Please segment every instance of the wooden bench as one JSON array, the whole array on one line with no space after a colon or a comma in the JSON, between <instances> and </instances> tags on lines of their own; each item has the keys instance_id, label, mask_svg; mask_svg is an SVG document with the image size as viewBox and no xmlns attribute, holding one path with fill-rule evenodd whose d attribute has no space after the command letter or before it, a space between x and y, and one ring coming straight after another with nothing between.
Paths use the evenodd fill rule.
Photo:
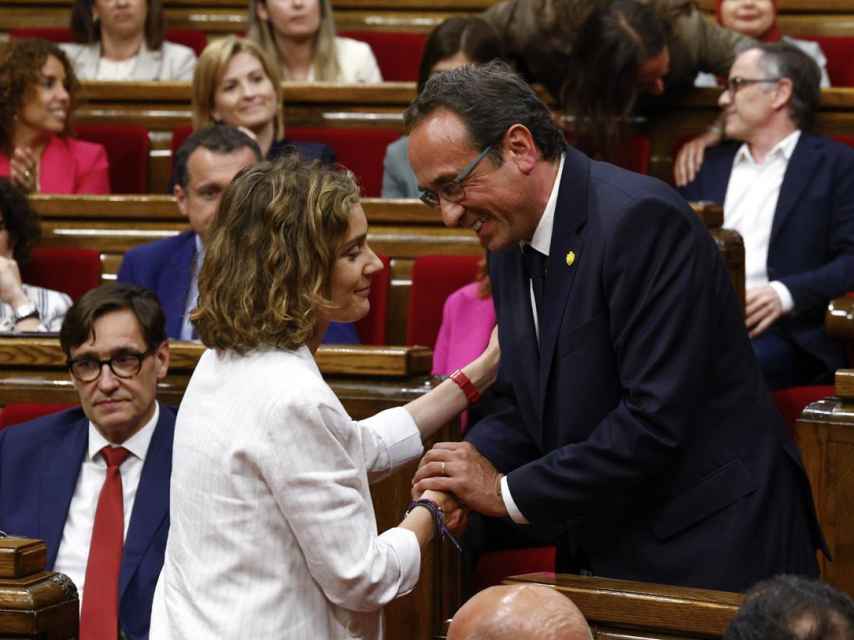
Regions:
<instances>
[{"instance_id":1,"label":"wooden bench","mask_svg":"<svg viewBox=\"0 0 854 640\"><path fill-rule=\"evenodd\" d=\"M536 584L555 589L572 600L585 616L596 638L602 640L632 639L643 640L658 640L719 638L743 601L742 594L711 590L679 587L640 582L574 575L537 573L510 577L504 584Z\"/></svg>"}]
</instances>

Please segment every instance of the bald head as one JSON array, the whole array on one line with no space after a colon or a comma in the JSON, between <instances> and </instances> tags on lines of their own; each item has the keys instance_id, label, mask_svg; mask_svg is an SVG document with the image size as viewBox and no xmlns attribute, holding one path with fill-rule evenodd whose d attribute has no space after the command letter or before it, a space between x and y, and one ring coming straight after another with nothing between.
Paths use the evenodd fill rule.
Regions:
<instances>
[{"instance_id":1,"label":"bald head","mask_svg":"<svg viewBox=\"0 0 854 640\"><path fill-rule=\"evenodd\" d=\"M582 614L569 598L548 587L533 585L494 586L480 592L467 601L456 613L450 626L448 640L592 640L592 635L588 625Z\"/></svg>"}]
</instances>

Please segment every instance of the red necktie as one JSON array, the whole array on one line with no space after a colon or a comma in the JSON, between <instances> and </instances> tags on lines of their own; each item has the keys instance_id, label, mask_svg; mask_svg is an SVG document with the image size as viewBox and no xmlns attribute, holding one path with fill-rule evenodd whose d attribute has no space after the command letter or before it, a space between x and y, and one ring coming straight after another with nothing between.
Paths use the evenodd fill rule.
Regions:
<instances>
[{"instance_id":1,"label":"red necktie","mask_svg":"<svg viewBox=\"0 0 854 640\"><path fill-rule=\"evenodd\" d=\"M118 636L118 587L123 545L124 522L122 481L119 468L129 455L129 451L123 448L106 446L100 452L107 464L107 474L101 489L95 516L86 571L80 623L80 640L116 640Z\"/></svg>"}]
</instances>

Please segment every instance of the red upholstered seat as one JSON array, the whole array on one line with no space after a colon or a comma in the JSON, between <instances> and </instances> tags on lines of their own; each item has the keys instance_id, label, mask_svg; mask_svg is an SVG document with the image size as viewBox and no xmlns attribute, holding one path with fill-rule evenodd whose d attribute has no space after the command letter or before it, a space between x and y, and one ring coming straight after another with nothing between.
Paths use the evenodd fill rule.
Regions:
<instances>
[{"instance_id":1,"label":"red upholstered seat","mask_svg":"<svg viewBox=\"0 0 854 640\"><path fill-rule=\"evenodd\" d=\"M59 404L19 403L9 403L0 412L0 429L24 422L69 408L76 405L67 403Z\"/></svg>"},{"instance_id":2,"label":"red upholstered seat","mask_svg":"<svg viewBox=\"0 0 854 640\"><path fill-rule=\"evenodd\" d=\"M370 296L370 313L355 324L362 344L380 346L386 344L386 320L388 313L390 278L390 259L385 256L378 256L383 262L383 270L373 275Z\"/></svg>"},{"instance_id":3,"label":"red upholstered seat","mask_svg":"<svg viewBox=\"0 0 854 640\"><path fill-rule=\"evenodd\" d=\"M819 43L826 57L828 74L832 87L849 87L854 86L854 65L851 60L854 56L854 37L846 36L803 36L803 38L815 41Z\"/></svg>"},{"instance_id":4,"label":"red upholstered seat","mask_svg":"<svg viewBox=\"0 0 854 640\"><path fill-rule=\"evenodd\" d=\"M30 261L23 269L22 278L25 283L65 292L75 300L87 291L100 285L102 271L99 251L71 248L48 248L38 247L33 249Z\"/></svg>"},{"instance_id":5,"label":"red upholstered seat","mask_svg":"<svg viewBox=\"0 0 854 640\"><path fill-rule=\"evenodd\" d=\"M772 392L776 406L794 434L794 426L806 406L814 402L835 394L835 388L831 385L793 387Z\"/></svg>"},{"instance_id":6,"label":"red upholstered seat","mask_svg":"<svg viewBox=\"0 0 854 640\"><path fill-rule=\"evenodd\" d=\"M57 43L72 42L73 38L69 27L29 27L9 30L10 36L15 39L36 38L41 38ZM194 50L198 57L207 45L207 36L203 31L190 29L167 29L165 33L165 40L187 46Z\"/></svg>"},{"instance_id":7,"label":"red upholstered seat","mask_svg":"<svg viewBox=\"0 0 854 640\"><path fill-rule=\"evenodd\" d=\"M412 284L407 319L407 332L406 343L410 345L416 344L431 347L435 345L442 319L443 305L450 294L475 280L479 256L422 256L415 259L412 274Z\"/></svg>"},{"instance_id":8,"label":"red upholstered seat","mask_svg":"<svg viewBox=\"0 0 854 640\"><path fill-rule=\"evenodd\" d=\"M341 31L340 35L362 41L367 42L371 47L377 60L384 81L417 81L420 63L427 37L426 33L386 31Z\"/></svg>"},{"instance_id":9,"label":"red upholstered seat","mask_svg":"<svg viewBox=\"0 0 854 640\"><path fill-rule=\"evenodd\" d=\"M472 590L476 592L491 586L500 584L503 579L513 575L537 572L554 572L556 551L553 546L495 551L484 553L479 557L472 583Z\"/></svg>"},{"instance_id":10,"label":"red upholstered seat","mask_svg":"<svg viewBox=\"0 0 854 640\"><path fill-rule=\"evenodd\" d=\"M108 156L111 192L115 194L148 194L148 163L150 151L150 142L147 129L139 125L125 124L121 125L105 124L83 124L75 126L77 138L104 145Z\"/></svg>"},{"instance_id":11,"label":"red upholstered seat","mask_svg":"<svg viewBox=\"0 0 854 640\"><path fill-rule=\"evenodd\" d=\"M640 134L634 134L620 144L613 157L609 158L610 162L628 170L643 174L648 174L651 154L651 141L648 136ZM576 139L572 132L565 131L565 136L568 142L586 153L590 154L593 146L590 140L583 138ZM686 141L682 140L679 146Z\"/></svg>"}]
</instances>

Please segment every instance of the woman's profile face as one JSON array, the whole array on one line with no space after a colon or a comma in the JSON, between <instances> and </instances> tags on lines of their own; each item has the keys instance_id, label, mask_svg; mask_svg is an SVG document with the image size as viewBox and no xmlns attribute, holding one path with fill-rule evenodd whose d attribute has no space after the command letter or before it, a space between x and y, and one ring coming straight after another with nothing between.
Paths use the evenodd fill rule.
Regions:
<instances>
[{"instance_id":1,"label":"woman's profile face","mask_svg":"<svg viewBox=\"0 0 854 640\"><path fill-rule=\"evenodd\" d=\"M320 28L321 16L320 0L267 0L259 3L257 7L258 18L263 21L269 21L272 29L278 37L301 40L315 37Z\"/></svg>"},{"instance_id":2,"label":"woman's profile face","mask_svg":"<svg viewBox=\"0 0 854 640\"><path fill-rule=\"evenodd\" d=\"M108 34L113 37L124 38L141 35L144 30L148 11L147 0L94 0L93 9L93 18L100 21L102 34Z\"/></svg>"},{"instance_id":3,"label":"woman's profile face","mask_svg":"<svg viewBox=\"0 0 854 640\"><path fill-rule=\"evenodd\" d=\"M27 94L18 116L18 123L37 131L53 133L60 133L64 131L69 113L70 103L70 97L66 87L66 75L65 68L60 60L53 55L49 55L41 69L37 83L28 89Z\"/></svg>"},{"instance_id":4,"label":"woman's profile face","mask_svg":"<svg viewBox=\"0 0 854 640\"><path fill-rule=\"evenodd\" d=\"M383 264L367 244L367 219L361 205L356 203L350 213L348 231L342 244L338 251L337 257L330 280L330 298L335 308L322 313L330 320L338 322L355 322L366 316L370 310L370 300L371 282L373 275L383 268Z\"/></svg>"},{"instance_id":5,"label":"woman's profile face","mask_svg":"<svg viewBox=\"0 0 854 640\"><path fill-rule=\"evenodd\" d=\"M760 38L771 28L776 16L775 6L771 0L722 0L720 13L722 26L754 38Z\"/></svg>"},{"instance_id":6,"label":"woman's profile face","mask_svg":"<svg viewBox=\"0 0 854 640\"><path fill-rule=\"evenodd\" d=\"M232 57L216 87L212 115L214 119L232 126L240 126L256 131L272 123L276 115L277 103L275 88L258 59L250 53L240 52Z\"/></svg>"}]
</instances>

